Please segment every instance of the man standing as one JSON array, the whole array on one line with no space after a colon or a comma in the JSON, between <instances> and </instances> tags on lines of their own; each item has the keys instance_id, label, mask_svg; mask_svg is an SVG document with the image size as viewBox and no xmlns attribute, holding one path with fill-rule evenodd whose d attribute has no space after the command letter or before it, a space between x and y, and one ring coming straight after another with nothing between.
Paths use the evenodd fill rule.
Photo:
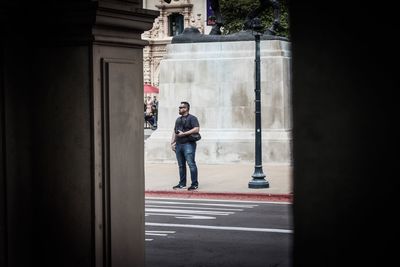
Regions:
<instances>
[{"instance_id":1,"label":"man standing","mask_svg":"<svg viewBox=\"0 0 400 267\"><path fill-rule=\"evenodd\" d=\"M190 108L190 104L184 101L180 103L179 108L179 113L181 116L176 119L175 125L171 141L171 147L173 151L175 151L178 164L179 168L179 172L180 180L178 184L172 188L175 189L182 189L186 188L186 161L189 167L191 178L191 185L187 190L196 190L198 187L198 172L195 160L196 146L196 142L190 140L190 135L194 133L198 133L200 129L198 119L194 116L189 113Z\"/></svg>"}]
</instances>

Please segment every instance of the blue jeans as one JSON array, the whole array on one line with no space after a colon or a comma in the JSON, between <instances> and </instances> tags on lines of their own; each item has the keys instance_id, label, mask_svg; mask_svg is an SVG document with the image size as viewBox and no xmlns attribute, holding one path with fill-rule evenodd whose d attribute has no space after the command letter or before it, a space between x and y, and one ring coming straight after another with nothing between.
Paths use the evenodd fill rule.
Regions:
<instances>
[{"instance_id":1,"label":"blue jeans","mask_svg":"<svg viewBox=\"0 0 400 267\"><path fill-rule=\"evenodd\" d=\"M179 184L186 186L186 161L188 165L190 170L191 180L191 185L198 186L198 172L195 160L196 147L196 143L194 142L187 142L189 143L180 144L176 144L176 157L178 162L180 179Z\"/></svg>"}]
</instances>

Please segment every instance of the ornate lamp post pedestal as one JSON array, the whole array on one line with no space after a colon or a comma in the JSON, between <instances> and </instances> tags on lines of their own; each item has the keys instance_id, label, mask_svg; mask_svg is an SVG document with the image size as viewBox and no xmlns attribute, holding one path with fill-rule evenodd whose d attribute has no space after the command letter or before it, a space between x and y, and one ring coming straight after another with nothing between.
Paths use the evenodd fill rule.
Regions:
<instances>
[{"instance_id":1,"label":"ornate lamp post pedestal","mask_svg":"<svg viewBox=\"0 0 400 267\"><path fill-rule=\"evenodd\" d=\"M259 18L254 18L252 22L252 28L255 38L255 42L256 46L255 48L256 52L255 57L255 82L256 86L255 91L255 167L254 172L252 176L253 179L249 182L248 187L257 189L258 188L269 188L269 184L267 180L265 180L266 175L263 173L262 162L262 150L261 135L262 131L261 126L261 98L260 75L260 40L262 28L261 22Z\"/></svg>"},{"instance_id":2,"label":"ornate lamp post pedestal","mask_svg":"<svg viewBox=\"0 0 400 267\"><path fill-rule=\"evenodd\" d=\"M255 170L252 176L254 178L249 182L248 187L251 188L255 189L260 188L269 188L269 182L264 178L266 177L264 173L263 172L262 166L257 166L256 164L255 169Z\"/></svg>"}]
</instances>

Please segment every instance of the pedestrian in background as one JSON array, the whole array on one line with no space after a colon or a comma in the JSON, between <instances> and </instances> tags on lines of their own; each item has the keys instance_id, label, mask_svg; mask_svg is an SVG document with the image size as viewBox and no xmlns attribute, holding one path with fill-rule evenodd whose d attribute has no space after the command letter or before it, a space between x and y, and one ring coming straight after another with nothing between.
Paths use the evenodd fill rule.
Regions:
<instances>
[{"instance_id":1,"label":"pedestrian in background","mask_svg":"<svg viewBox=\"0 0 400 267\"><path fill-rule=\"evenodd\" d=\"M180 178L179 183L172 189L182 189L186 188L187 179L186 174L186 162L189 167L191 178L191 185L187 190L196 190L198 187L198 171L197 166L195 161L196 147L197 146L196 141L191 140L190 135L195 133L199 133L200 128L198 120L196 116L189 114L190 106L188 102L182 101L179 106L179 116L176 120L174 129L171 141L171 148L176 154L179 170L179 174Z\"/></svg>"},{"instance_id":2,"label":"pedestrian in background","mask_svg":"<svg viewBox=\"0 0 400 267\"><path fill-rule=\"evenodd\" d=\"M153 99L153 104L155 104L157 109L158 109L158 105L159 101L158 101L156 96L154 94Z\"/></svg>"},{"instance_id":3,"label":"pedestrian in background","mask_svg":"<svg viewBox=\"0 0 400 267\"><path fill-rule=\"evenodd\" d=\"M152 119L152 128L154 131L157 127L157 126L158 110L156 104L153 104L152 107L151 111Z\"/></svg>"},{"instance_id":4,"label":"pedestrian in background","mask_svg":"<svg viewBox=\"0 0 400 267\"><path fill-rule=\"evenodd\" d=\"M148 115L150 114L152 110L153 100L152 101L151 96L147 96L147 99L145 103L146 105L146 114Z\"/></svg>"}]
</instances>

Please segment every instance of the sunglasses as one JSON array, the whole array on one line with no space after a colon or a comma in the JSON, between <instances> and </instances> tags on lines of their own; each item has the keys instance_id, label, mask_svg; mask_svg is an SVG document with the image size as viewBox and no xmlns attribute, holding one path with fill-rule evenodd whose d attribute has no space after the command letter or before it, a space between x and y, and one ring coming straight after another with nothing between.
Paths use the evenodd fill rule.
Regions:
<instances>
[{"instance_id":1,"label":"sunglasses","mask_svg":"<svg viewBox=\"0 0 400 267\"><path fill-rule=\"evenodd\" d=\"M187 107L181 106L180 105L179 109L183 109Z\"/></svg>"}]
</instances>

